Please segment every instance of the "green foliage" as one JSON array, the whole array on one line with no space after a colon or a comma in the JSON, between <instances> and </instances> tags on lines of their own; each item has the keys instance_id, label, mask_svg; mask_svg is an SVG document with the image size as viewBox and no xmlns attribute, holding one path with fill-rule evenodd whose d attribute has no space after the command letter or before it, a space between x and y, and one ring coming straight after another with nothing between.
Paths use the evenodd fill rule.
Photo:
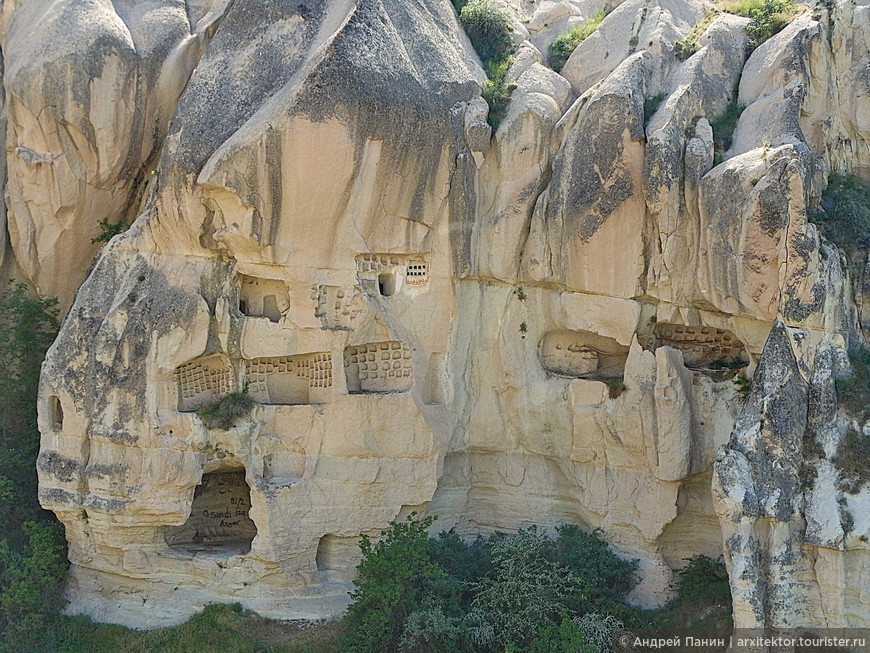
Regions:
<instances>
[{"instance_id":1,"label":"green foliage","mask_svg":"<svg viewBox=\"0 0 870 653\"><path fill-rule=\"evenodd\" d=\"M415 512L403 522L393 522L375 545L367 535L361 535L362 560L358 567L358 577L354 582L357 589L350 594L354 602L348 610L347 619L349 629L345 644L348 651L377 652L396 649L403 636L416 642L429 636L453 640L453 631L460 626L445 615L456 602L459 592L458 583L430 559L427 550L428 537L425 530L435 521L434 516L417 521ZM408 622L413 613L414 619Z\"/></svg>"},{"instance_id":2,"label":"green foliage","mask_svg":"<svg viewBox=\"0 0 870 653\"><path fill-rule=\"evenodd\" d=\"M796 13L796 4L794 0L735 0L724 5L724 11L749 18L754 21L745 27L747 36L746 50L750 52L787 26Z\"/></svg>"},{"instance_id":3,"label":"green foliage","mask_svg":"<svg viewBox=\"0 0 870 653\"><path fill-rule=\"evenodd\" d=\"M506 73L514 62L511 20L506 10L492 0L454 0L454 5L459 12L461 24L481 59L488 78L483 84L481 94L490 106L488 121L495 131L505 116L512 92L517 86L506 82Z\"/></svg>"},{"instance_id":4,"label":"green foliage","mask_svg":"<svg viewBox=\"0 0 870 653\"><path fill-rule=\"evenodd\" d=\"M836 380L837 401L839 406L843 408L849 413L865 421L870 418L870 349L863 347L856 347L849 350L849 357L851 369L851 374L848 378Z\"/></svg>"},{"instance_id":5,"label":"green foliage","mask_svg":"<svg viewBox=\"0 0 870 653\"><path fill-rule=\"evenodd\" d=\"M610 399L617 399L627 388L622 377L616 377L604 381L608 389L608 395Z\"/></svg>"},{"instance_id":6,"label":"green foliage","mask_svg":"<svg viewBox=\"0 0 870 653\"><path fill-rule=\"evenodd\" d=\"M62 531L51 513L41 510L37 498L36 460L39 444L36 405L40 365L57 332L59 324L56 300L39 300L31 298L24 284L13 284L4 293L0 310L0 357L5 373L0 379L0 510L4 519L4 538L0 543L0 629L5 643L18 650L34 636L60 605L60 586L66 574L65 546Z\"/></svg>"},{"instance_id":7,"label":"green foliage","mask_svg":"<svg viewBox=\"0 0 870 653\"><path fill-rule=\"evenodd\" d=\"M556 37L549 47L548 56L550 66L555 72L560 72L569 57L578 46L595 31L607 15L604 8L583 21L574 25L569 29Z\"/></svg>"},{"instance_id":8,"label":"green foliage","mask_svg":"<svg viewBox=\"0 0 870 653\"><path fill-rule=\"evenodd\" d=\"M490 646L494 644L501 650L507 650L509 646L528 647L546 630L560 625L564 616L571 612L569 605L586 602L581 579L566 567L560 565L551 559L552 540L531 529L519 532L515 537L504 538L494 543L492 550L493 572L475 584L475 596L469 618L475 624L476 642Z\"/></svg>"},{"instance_id":9,"label":"green foliage","mask_svg":"<svg viewBox=\"0 0 870 653\"><path fill-rule=\"evenodd\" d=\"M655 113L663 100L667 97L667 93L660 93L644 99L644 128L646 129L652 117ZM656 319L654 315L652 319Z\"/></svg>"},{"instance_id":10,"label":"green foliage","mask_svg":"<svg viewBox=\"0 0 870 653\"><path fill-rule=\"evenodd\" d=\"M514 291L517 297L520 301L524 301L527 299L527 295L522 286L518 286Z\"/></svg>"},{"instance_id":11,"label":"green foliage","mask_svg":"<svg viewBox=\"0 0 870 653\"><path fill-rule=\"evenodd\" d=\"M625 595L634 587L637 562L619 559L598 535L586 533L574 525L559 526L554 537L539 533L535 527L510 535L498 533L466 542L452 531L428 539L425 532L433 518L415 522L413 515L404 522L392 524L375 547L367 538L362 538L363 562L347 620L349 633L344 643L348 650L467 651L592 651L583 642L583 630L577 618L594 608L629 614L634 610L623 603Z\"/></svg>"},{"instance_id":12,"label":"green foliage","mask_svg":"<svg viewBox=\"0 0 870 653\"><path fill-rule=\"evenodd\" d=\"M593 646L585 645L585 634L578 622L567 614L563 614L559 623L542 627L528 648L529 653L596 653L599 649Z\"/></svg>"},{"instance_id":13,"label":"green foliage","mask_svg":"<svg viewBox=\"0 0 870 653\"><path fill-rule=\"evenodd\" d=\"M497 130L507 112L507 108L510 101L510 96L517 85L505 81L507 72L514 62L514 55L508 55L502 60L486 62L485 67L488 78L482 85L482 97L488 102L490 109L487 119L493 130Z\"/></svg>"},{"instance_id":14,"label":"green foliage","mask_svg":"<svg viewBox=\"0 0 870 653\"><path fill-rule=\"evenodd\" d=\"M108 218L104 218L98 223L101 229L101 233L90 241L92 244L103 243L107 243L116 235L124 232L129 228L130 224L128 221L120 220L115 223L110 223Z\"/></svg>"},{"instance_id":15,"label":"green foliage","mask_svg":"<svg viewBox=\"0 0 870 653\"><path fill-rule=\"evenodd\" d=\"M732 98L724 111L710 122L713 131L714 141L714 148L717 154L722 154L730 148L733 140L733 135L740 117L745 107L738 103L736 88Z\"/></svg>"},{"instance_id":16,"label":"green foliage","mask_svg":"<svg viewBox=\"0 0 870 653\"><path fill-rule=\"evenodd\" d=\"M702 629L711 635L725 636L731 632L732 625L730 588L724 563L704 556L695 556L687 560L688 565L678 572L675 584L676 596L668 605L663 608L640 615L645 621L642 626L647 627L688 629L697 630Z\"/></svg>"},{"instance_id":17,"label":"green foliage","mask_svg":"<svg viewBox=\"0 0 870 653\"><path fill-rule=\"evenodd\" d=\"M739 394L744 396L748 395L752 387L752 380L741 373L736 375L733 380L734 385L736 390Z\"/></svg>"},{"instance_id":18,"label":"green foliage","mask_svg":"<svg viewBox=\"0 0 870 653\"><path fill-rule=\"evenodd\" d=\"M828 185L822 196L819 210L810 215L810 219L819 226L823 236L850 254L857 249L870 248L870 184L855 176L831 175L828 181Z\"/></svg>"},{"instance_id":19,"label":"green foliage","mask_svg":"<svg viewBox=\"0 0 870 653\"><path fill-rule=\"evenodd\" d=\"M840 481L838 485L846 491L852 493L857 493L864 484L870 481L870 438L851 428L849 428L838 444L836 455L831 460L840 473Z\"/></svg>"},{"instance_id":20,"label":"green foliage","mask_svg":"<svg viewBox=\"0 0 870 653\"><path fill-rule=\"evenodd\" d=\"M223 396L215 401L200 407L196 411L208 429L214 428L228 430L234 427L239 419L249 414L254 404L253 400L244 392L234 391Z\"/></svg>"},{"instance_id":21,"label":"green foliage","mask_svg":"<svg viewBox=\"0 0 870 653\"><path fill-rule=\"evenodd\" d=\"M700 48L697 36L690 34L685 38L676 41L674 45L675 50L674 53L677 60L683 61L693 55Z\"/></svg>"},{"instance_id":22,"label":"green foliage","mask_svg":"<svg viewBox=\"0 0 870 653\"><path fill-rule=\"evenodd\" d=\"M612 614L621 612L624 605L625 596L633 589L637 582L636 574L638 565L638 560L626 560L614 555L608 544L601 538L598 530L588 533L580 529L577 525L566 524L557 527L557 537L553 543L555 560L559 564L568 569L582 581L587 602L584 606L576 605L577 611L592 611Z\"/></svg>"},{"instance_id":23,"label":"green foliage","mask_svg":"<svg viewBox=\"0 0 870 653\"><path fill-rule=\"evenodd\" d=\"M43 630L45 625L62 606L60 587L67 574L65 539L58 523L27 521L22 526L28 542L23 555L10 549L6 539L2 543L2 552L0 556L0 575L3 581L0 597L0 612L3 627L4 643L14 646L28 645L36 634Z\"/></svg>"},{"instance_id":24,"label":"green foliage","mask_svg":"<svg viewBox=\"0 0 870 653\"><path fill-rule=\"evenodd\" d=\"M724 562L720 560L715 560L699 554L687 560L688 564L679 572L676 588L678 595L683 602L730 602L731 596L727 572Z\"/></svg>"},{"instance_id":25,"label":"green foliage","mask_svg":"<svg viewBox=\"0 0 870 653\"><path fill-rule=\"evenodd\" d=\"M460 10L460 21L471 42L484 64L504 60L512 51L513 47L511 22L508 13L502 7L492 0L468 0Z\"/></svg>"}]
</instances>

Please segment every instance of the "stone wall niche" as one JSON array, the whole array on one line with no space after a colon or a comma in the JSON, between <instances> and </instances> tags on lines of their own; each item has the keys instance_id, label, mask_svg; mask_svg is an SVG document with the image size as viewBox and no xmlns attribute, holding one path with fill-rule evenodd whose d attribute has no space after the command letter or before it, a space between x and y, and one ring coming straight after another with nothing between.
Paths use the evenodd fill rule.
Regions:
<instances>
[{"instance_id":1,"label":"stone wall niche","mask_svg":"<svg viewBox=\"0 0 870 653\"><path fill-rule=\"evenodd\" d=\"M254 400L262 404L289 405L324 403L330 399L332 386L332 354L328 351L291 356L253 359L245 363L245 380L248 392Z\"/></svg>"},{"instance_id":2,"label":"stone wall niche","mask_svg":"<svg viewBox=\"0 0 870 653\"><path fill-rule=\"evenodd\" d=\"M656 346L669 346L682 352L685 366L691 368L708 368L723 364L733 364L739 362L748 363L748 358L743 343L730 331L707 326L688 326L663 322L655 325Z\"/></svg>"},{"instance_id":3,"label":"stone wall niche","mask_svg":"<svg viewBox=\"0 0 870 653\"><path fill-rule=\"evenodd\" d=\"M171 548L185 550L192 553L205 552L248 553L258 530L249 515L251 503L249 487L245 480L245 471L222 471L203 474L201 484L196 487L189 517L183 525L169 528L165 536L165 541Z\"/></svg>"},{"instance_id":4,"label":"stone wall niche","mask_svg":"<svg viewBox=\"0 0 870 653\"><path fill-rule=\"evenodd\" d=\"M279 322L283 313L289 308L289 294L286 284L280 280L265 279L243 275L240 275L239 304L239 311L244 315L252 317L265 317L275 323Z\"/></svg>"},{"instance_id":5,"label":"stone wall niche","mask_svg":"<svg viewBox=\"0 0 870 653\"><path fill-rule=\"evenodd\" d=\"M57 432L61 431L63 428L63 422L64 418L63 409L59 397L53 395L49 397L49 412L50 426L52 431Z\"/></svg>"},{"instance_id":6,"label":"stone wall niche","mask_svg":"<svg viewBox=\"0 0 870 653\"><path fill-rule=\"evenodd\" d=\"M197 359L181 366L175 372L175 378L178 389L178 410L184 412L192 412L201 406L233 390L233 373L230 363L225 357L217 355Z\"/></svg>"},{"instance_id":7,"label":"stone wall niche","mask_svg":"<svg viewBox=\"0 0 870 653\"><path fill-rule=\"evenodd\" d=\"M619 344L616 340L588 331L575 331L556 331L545 333L539 344L539 355L542 366L546 371L560 376L582 378L612 378L622 376L629 348Z\"/></svg>"},{"instance_id":8,"label":"stone wall niche","mask_svg":"<svg viewBox=\"0 0 870 653\"><path fill-rule=\"evenodd\" d=\"M320 538L316 555L316 565L318 571L328 574L331 580L349 582L356 576L355 569L361 558L358 537L346 537L329 534Z\"/></svg>"},{"instance_id":9,"label":"stone wall niche","mask_svg":"<svg viewBox=\"0 0 870 653\"><path fill-rule=\"evenodd\" d=\"M407 343L396 341L384 341L345 347L344 353L347 384L349 393L373 393L402 392L410 390L413 385L413 368L411 350Z\"/></svg>"},{"instance_id":10,"label":"stone wall niche","mask_svg":"<svg viewBox=\"0 0 870 653\"><path fill-rule=\"evenodd\" d=\"M427 287L429 279L428 270L428 264L423 254L361 254L356 257L357 273L361 282L369 281L381 296L389 297L405 289L413 290Z\"/></svg>"}]
</instances>

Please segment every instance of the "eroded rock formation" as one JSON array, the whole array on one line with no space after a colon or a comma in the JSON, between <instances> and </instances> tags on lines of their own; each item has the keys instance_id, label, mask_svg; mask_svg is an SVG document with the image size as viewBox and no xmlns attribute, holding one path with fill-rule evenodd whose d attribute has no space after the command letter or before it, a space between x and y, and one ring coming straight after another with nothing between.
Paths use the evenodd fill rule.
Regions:
<instances>
[{"instance_id":1,"label":"eroded rock formation","mask_svg":"<svg viewBox=\"0 0 870 653\"><path fill-rule=\"evenodd\" d=\"M807 216L831 171L863 173L868 167L867 79L853 72L867 57L868 5L844 3L806 13L744 60L746 19L721 13L704 25L698 51L682 61L674 49L713 9L698 0L623 2L577 50L559 75L545 66L546 47L561 30L592 12L585 2L510 2L519 47L507 80L516 85L506 117L494 134L487 122L480 64L447 0L348 0L292 2L53 3L20 0L3 5L10 244L4 253L42 292L70 298L87 263L96 216L138 216L130 229L100 250L42 370L40 498L65 523L70 544L72 610L145 627L177 622L212 601L239 601L269 617L314 617L342 611L357 559L356 538L414 510L440 515L437 527L465 533L572 522L601 530L622 554L640 559L642 581L631 598L649 606L666 601L673 571L688 555L726 553L739 625L868 625L870 602L856 599L868 583L866 488L847 496L834 488L837 471L820 459L814 489L797 486L807 432L833 452L844 427L834 419L833 377L847 367L844 351L862 338L847 269ZM255 403L230 428L210 427L196 409L234 392L246 392ZM745 105L730 152L715 152L711 124L736 93ZM41 25L75 18L83 34L60 52L26 36ZM854 507L849 533L827 513L838 499ZM734 384L735 375L755 377L748 398ZM54 246L77 260L53 258Z\"/></svg>"}]
</instances>

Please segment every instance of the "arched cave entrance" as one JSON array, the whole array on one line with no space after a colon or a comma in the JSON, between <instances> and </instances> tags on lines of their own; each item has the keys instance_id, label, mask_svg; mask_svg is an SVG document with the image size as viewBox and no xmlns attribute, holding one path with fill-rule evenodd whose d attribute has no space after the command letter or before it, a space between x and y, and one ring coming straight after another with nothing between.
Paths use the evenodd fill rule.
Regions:
<instances>
[{"instance_id":1,"label":"arched cave entrance","mask_svg":"<svg viewBox=\"0 0 870 653\"><path fill-rule=\"evenodd\" d=\"M183 525L170 528L165 537L166 543L172 548L193 552L208 551L212 552L247 553L257 532L256 526L249 516L250 506L250 489L245 480L245 471L239 470L208 473L203 475L201 484L196 487L189 517Z\"/></svg>"}]
</instances>

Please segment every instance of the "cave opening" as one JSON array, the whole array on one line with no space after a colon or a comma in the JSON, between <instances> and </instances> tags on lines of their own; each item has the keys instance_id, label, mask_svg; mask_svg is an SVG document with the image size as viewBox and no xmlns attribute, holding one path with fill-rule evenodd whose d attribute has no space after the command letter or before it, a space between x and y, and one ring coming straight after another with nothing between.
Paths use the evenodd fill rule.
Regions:
<instances>
[{"instance_id":1,"label":"cave opening","mask_svg":"<svg viewBox=\"0 0 870 653\"><path fill-rule=\"evenodd\" d=\"M180 526L170 528L164 538L170 548L185 550L189 552L212 552L245 553L250 551L252 542L257 533L257 527L249 515L251 504L250 489L245 479L245 470L220 471L203 474L202 481L195 489L190 515L186 522Z\"/></svg>"}]
</instances>

